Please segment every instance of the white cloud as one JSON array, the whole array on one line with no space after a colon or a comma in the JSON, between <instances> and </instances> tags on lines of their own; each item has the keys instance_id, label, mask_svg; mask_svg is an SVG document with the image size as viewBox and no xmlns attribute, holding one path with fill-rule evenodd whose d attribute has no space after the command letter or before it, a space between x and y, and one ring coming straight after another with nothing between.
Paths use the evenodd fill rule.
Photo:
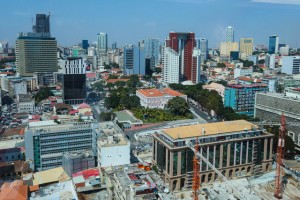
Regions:
<instances>
[{"instance_id":1,"label":"white cloud","mask_svg":"<svg viewBox=\"0 0 300 200\"><path fill-rule=\"evenodd\" d=\"M252 2L259 3L265 3L280 4L285 4L296 5L300 5L300 0L251 0Z\"/></svg>"}]
</instances>

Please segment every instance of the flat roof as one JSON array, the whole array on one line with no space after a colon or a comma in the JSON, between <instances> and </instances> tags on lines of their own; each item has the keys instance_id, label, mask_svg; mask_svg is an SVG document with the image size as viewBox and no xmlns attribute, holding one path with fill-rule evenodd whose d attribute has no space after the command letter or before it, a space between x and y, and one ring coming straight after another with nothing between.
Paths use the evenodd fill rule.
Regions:
<instances>
[{"instance_id":1,"label":"flat roof","mask_svg":"<svg viewBox=\"0 0 300 200\"><path fill-rule=\"evenodd\" d=\"M117 118L119 122L129 122L129 121L133 124L138 123L142 123L142 121L138 119L136 119L133 115L133 114L126 110L122 110L124 111L115 112Z\"/></svg>"},{"instance_id":2,"label":"flat roof","mask_svg":"<svg viewBox=\"0 0 300 200\"><path fill-rule=\"evenodd\" d=\"M174 128L164 129L163 132L167 135L174 139L180 139L196 137L208 136L213 135L217 135L234 132L244 131L245 129L250 130L254 128L258 128L256 125L249 122L245 120L239 120L235 121L232 121L220 122L204 124L199 124L187 126L176 127ZM204 130L204 135L202 135L202 130Z\"/></svg>"}]
</instances>

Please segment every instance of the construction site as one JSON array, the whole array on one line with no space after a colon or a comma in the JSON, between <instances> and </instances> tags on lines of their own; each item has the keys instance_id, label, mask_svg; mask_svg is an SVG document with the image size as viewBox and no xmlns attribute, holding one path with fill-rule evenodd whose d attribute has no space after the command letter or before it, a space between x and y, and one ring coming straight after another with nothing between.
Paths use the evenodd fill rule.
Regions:
<instances>
[{"instance_id":1,"label":"construction site","mask_svg":"<svg viewBox=\"0 0 300 200\"><path fill-rule=\"evenodd\" d=\"M274 136L252 123L242 120L229 122L220 122L208 124L201 124L171 128L158 131L153 135L153 164L159 168L161 177L166 185L175 196L179 199L189 199L193 200L210 199L224 199L235 200L244 199L248 200L265 199L300 199L300 164L296 163L292 168L284 161L286 129L286 123L285 116L282 115L279 132L278 143L275 150L273 147Z\"/></svg>"}]
</instances>

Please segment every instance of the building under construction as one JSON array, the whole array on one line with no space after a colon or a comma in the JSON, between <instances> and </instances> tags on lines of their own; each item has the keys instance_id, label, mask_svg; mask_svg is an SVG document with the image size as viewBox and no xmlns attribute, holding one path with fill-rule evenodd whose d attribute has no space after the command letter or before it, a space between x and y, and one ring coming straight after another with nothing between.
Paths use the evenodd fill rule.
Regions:
<instances>
[{"instance_id":1,"label":"building under construction","mask_svg":"<svg viewBox=\"0 0 300 200\"><path fill-rule=\"evenodd\" d=\"M194 154L193 150L188 147L188 142L195 144L197 139L200 154L204 157L226 177L230 179L238 177L243 177L255 175L267 171L271 170L272 166L273 139L273 135L265 131L260 129L255 125L244 120L237 120L239 121L222 122L176 127L157 131L153 136L153 161L161 171L165 182L169 185L170 190L177 190L185 188L191 188L193 181L193 160ZM200 164L200 183L206 183L213 182L221 178L208 164L199 158Z\"/></svg>"}]
</instances>

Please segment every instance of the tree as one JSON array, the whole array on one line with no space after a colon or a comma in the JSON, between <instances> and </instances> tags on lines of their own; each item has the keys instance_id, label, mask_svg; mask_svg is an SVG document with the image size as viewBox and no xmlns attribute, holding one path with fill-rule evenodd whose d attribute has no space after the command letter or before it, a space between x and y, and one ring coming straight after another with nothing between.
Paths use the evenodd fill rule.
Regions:
<instances>
[{"instance_id":1,"label":"tree","mask_svg":"<svg viewBox=\"0 0 300 200\"><path fill-rule=\"evenodd\" d=\"M177 115L184 116L188 113L189 109L189 107L185 99L180 97L174 97L174 98L168 101L167 107L170 111L172 114Z\"/></svg>"},{"instance_id":2,"label":"tree","mask_svg":"<svg viewBox=\"0 0 300 200\"><path fill-rule=\"evenodd\" d=\"M13 103L13 99L9 96L7 95L3 97L2 97L1 101L2 99L2 105L11 105Z\"/></svg>"},{"instance_id":3,"label":"tree","mask_svg":"<svg viewBox=\"0 0 300 200\"><path fill-rule=\"evenodd\" d=\"M227 66L223 63L218 63L216 67L219 68L225 68Z\"/></svg>"},{"instance_id":4,"label":"tree","mask_svg":"<svg viewBox=\"0 0 300 200\"><path fill-rule=\"evenodd\" d=\"M110 74L108 78L109 79L118 79L118 76L116 75Z\"/></svg>"},{"instance_id":5,"label":"tree","mask_svg":"<svg viewBox=\"0 0 300 200\"><path fill-rule=\"evenodd\" d=\"M265 60L263 59L260 60L256 63L260 64L264 64L265 62Z\"/></svg>"},{"instance_id":6,"label":"tree","mask_svg":"<svg viewBox=\"0 0 300 200\"><path fill-rule=\"evenodd\" d=\"M156 67L152 70L157 73L161 73L162 71L163 70L159 67Z\"/></svg>"},{"instance_id":7,"label":"tree","mask_svg":"<svg viewBox=\"0 0 300 200\"><path fill-rule=\"evenodd\" d=\"M111 108L114 109L120 104L120 98L117 94L113 93L109 96L110 97L105 98L104 102L104 106L109 109Z\"/></svg>"},{"instance_id":8,"label":"tree","mask_svg":"<svg viewBox=\"0 0 300 200\"><path fill-rule=\"evenodd\" d=\"M135 88L139 85L140 81L138 75L131 75L128 81L127 82L127 86L131 88Z\"/></svg>"},{"instance_id":9,"label":"tree","mask_svg":"<svg viewBox=\"0 0 300 200\"><path fill-rule=\"evenodd\" d=\"M95 82L92 86L93 89L99 92L102 91L103 91L104 87L104 85L102 81L97 81L99 82Z\"/></svg>"},{"instance_id":10,"label":"tree","mask_svg":"<svg viewBox=\"0 0 300 200\"><path fill-rule=\"evenodd\" d=\"M112 121L114 119L115 115L113 112L101 112L99 116L101 122L102 121Z\"/></svg>"},{"instance_id":11,"label":"tree","mask_svg":"<svg viewBox=\"0 0 300 200\"><path fill-rule=\"evenodd\" d=\"M112 68L111 67L110 65L106 65L105 64L104 69L108 70Z\"/></svg>"},{"instance_id":12,"label":"tree","mask_svg":"<svg viewBox=\"0 0 300 200\"><path fill-rule=\"evenodd\" d=\"M44 87L43 89L42 87L34 97L37 102L39 102L49 97L49 96L53 96L53 93L52 93L50 88L48 87Z\"/></svg>"},{"instance_id":13,"label":"tree","mask_svg":"<svg viewBox=\"0 0 300 200\"><path fill-rule=\"evenodd\" d=\"M281 93L284 91L284 86L282 84L278 84L277 89L276 87L276 92Z\"/></svg>"},{"instance_id":14,"label":"tree","mask_svg":"<svg viewBox=\"0 0 300 200\"><path fill-rule=\"evenodd\" d=\"M125 109L129 109L129 110L133 108L136 108L140 106L140 101L139 97L138 97L135 95L129 96L123 95L120 100L120 104L124 106Z\"/></svg>"}]
</instances>

